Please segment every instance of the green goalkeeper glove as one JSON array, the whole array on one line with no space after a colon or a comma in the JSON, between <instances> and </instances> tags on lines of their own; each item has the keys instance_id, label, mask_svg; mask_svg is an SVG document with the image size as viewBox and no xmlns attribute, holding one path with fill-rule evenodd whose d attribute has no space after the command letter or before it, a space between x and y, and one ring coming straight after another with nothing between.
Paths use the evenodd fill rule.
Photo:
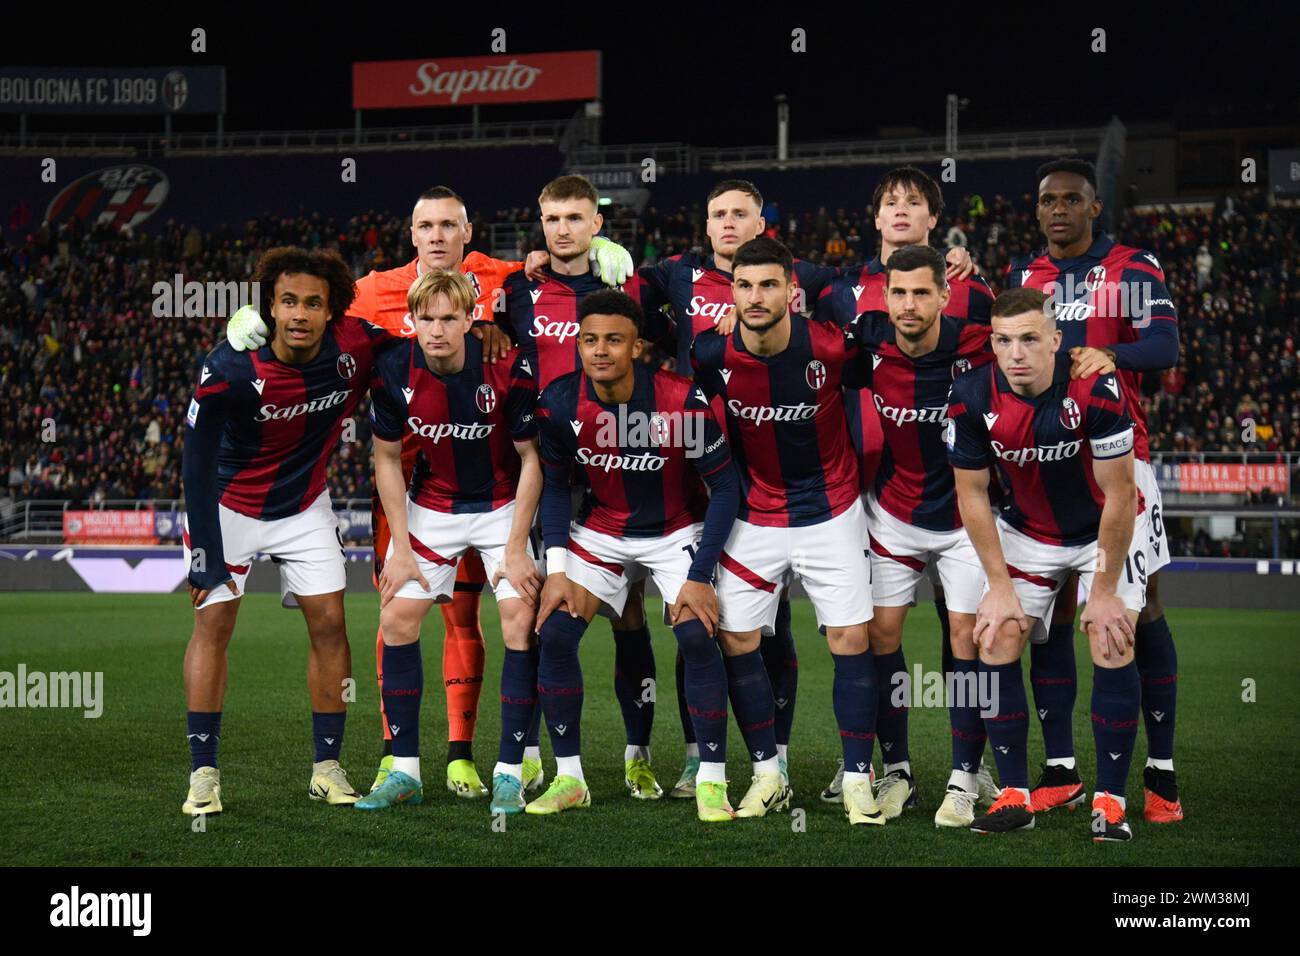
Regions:
<instances>
[{"instance_id":1,"label":"green goalkeeper glove","mask_svg":"<svg viewBox=\"0 0 1300 956\"><path fill-rule=\"evenodd\" d=\"M634 268L632 257L626 249L609 239L599 236L594 236L591 242L589 255L602 282L610 286L621 286L633 274Z\"/></svg>"},{"instance_id":2,"label":"green goalkeeper glove","mask_svg":"<svg viewBox=\"0 0 1300 956\"><path fill-rule=\"evenodd\" d=\"M251 305L244 305L230 319L226 329L226 337L231 347L237 351L253 350L263 347L267 340L268 328L255 307Z\"/></svg>"}]
</instances>

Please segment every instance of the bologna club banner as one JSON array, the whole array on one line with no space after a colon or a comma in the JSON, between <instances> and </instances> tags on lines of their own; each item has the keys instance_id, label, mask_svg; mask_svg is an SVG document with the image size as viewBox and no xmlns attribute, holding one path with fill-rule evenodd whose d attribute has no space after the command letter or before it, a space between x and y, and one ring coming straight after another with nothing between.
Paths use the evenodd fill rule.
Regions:
<instances>
[{"instance_id":1,"label":"bologna club banner","mask_svg":"<svg viewBox=\"0 0 1300 956\"><path fill-rule=\"evenodd\" d=\"M1181 463L1160 465L1157 472L1160 486L1163 491L1187 493L1238 493L1268 491L1279 494L1289 494L1290 478L1287 466L1283 463L1250 464L1236 463Z\"/></svg>"},{"instance_id":2,"label":"bologna club banner","mask_svg":"<svg viewBox=\"0 0 1300 956\"><path fill-rule=\"evenodd\" d=\"M136 511L65 511L63 517L63 531L65 544L157 544L154 510L149 508Z\"/></svg>"},{"instance_id":3,"label":"bologna club banner","mask_svg":"<svg viewBox=\"0 0 1300 956\"><path fill-rule=\"evenodd\" d=\"M597 99L600 95L600 51L565 52L353 63L353 106L354 110L392 108L433 107Z\"/></svg>"}]
</instances>

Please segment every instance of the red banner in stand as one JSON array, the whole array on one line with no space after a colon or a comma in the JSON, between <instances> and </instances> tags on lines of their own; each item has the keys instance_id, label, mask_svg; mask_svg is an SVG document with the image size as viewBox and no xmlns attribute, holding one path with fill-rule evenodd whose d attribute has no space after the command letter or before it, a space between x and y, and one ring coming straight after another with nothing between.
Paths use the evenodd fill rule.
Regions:
<instances>
[{"instance_id":1,"label":"red banner in stand","mask_svg":"<svg viewBox=\"0 0 1300 956\"><path fill-rule=\"evenodd\" d=\"M150 508L133 511L65 511L63 515L63 532L65 544L157 544L154 509Z\"/></svg>"},{"instance_id":2,"label":"red banner in stand","mask_svg":"<svg viewBox=\"0 0 1300 956\"><path fill-rule=\"evenodd\" d=\"M1284 463L1265 464L1217 463L1180 463L1178 467L1177 491L1196 493L1234 493L1257 492L1267 489L1273 493L1285 494L1289 492L1289 472Z\"/></svg>"},{"instance_id":3,"label":"red banner in stand","mask_svg":"<svg viewBox=\"0 0 1300 956\"><path fill-rule=\"evenodd\" d=\"M369 109L454 106L596 99L600 97L600 51L582 51L353 63L353 109Z\"/></svg>"}]
</instances>

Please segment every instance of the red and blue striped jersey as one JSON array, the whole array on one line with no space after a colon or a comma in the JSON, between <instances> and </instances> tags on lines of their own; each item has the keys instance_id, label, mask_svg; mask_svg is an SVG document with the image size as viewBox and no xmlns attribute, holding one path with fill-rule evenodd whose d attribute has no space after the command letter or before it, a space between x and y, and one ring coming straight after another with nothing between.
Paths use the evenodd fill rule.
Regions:
<instances>
[{"instance_id":1,"label":"red and blue striped jersey","mask_svg":"<svg viewBox=\"0 0 1300 956\"><path fill-rule=\"evenodd\" d=\"M1037 540L1057 546L1077 546L1096 540L1104 497L1093 475L1093 460L1120 457L1134 451L1134 424L1127 411L1123 389L1114 373L1073 380L1058 367L1051 387L1031 399L1016 394L996 364L960 377L953 384L945 438L952 467L979 470L996 465L1004 493L1000 516L1011 526Z\"/></svg>"},{"instance_id":2,"label":"red and blue striped jersey","mask_svg":"<svg viewBox=\"0 0 1300 956\"><path fill-rule=\"evenodd\" d=\"M455 374L443 376L430 369L417 340L412 339L381 355L375 364L371 385L371 413L373 434L386 441L399 441L409 434L419 450L409 489L410 498L422 507L445 513L480 513L494 510L514 500L520 475L520 459L513 443L531 440L536 434L535 409L537 392L531 364L517 348L512 348L503 361L483 363L481 341L467 334L464 367Z\"/></svg>"},{"instance_id":3,"label":"red and blue striped jersey","mask_svg":"<svg viewBox=\"0 0 1300 956\"><path fill-rule=\"evenodd\" d=\"M1115 353L1117 370L1135 426L1135 455L1149 461L1147 426L1140 398L1141 374L1146 371L1163 370L1178 364L1177 314L1158 259L1146 250L1122 245L1100 232L1084 255L1068 260L1056 260L1044 251L1017 258L1007 267L1006 288L1027 287L1050 292L1055 303L1057 326L1063 333L1057 364L1069 365L1069 349L1076 347L1111 348Z\"/></svg>"},{"instance_id":4,"label":"red and blue striped jersey","mask_svg":"<svg viewBox=\"0 0 1300 956\"><path fill-rule=\"evenodd\" d=\"M790 313L791 339L783 352L767 357L751 354L742 343L740 323L726 338L713 331L702 332L694 341L692 357L696 380L708 395L720 397L725 408L727 432L737 463L743 497L739 518L757 525L784 527L814 525L841 514L858 499L859 471L848 436L842 393L844 385L860 385L859 349L853 332Z\"/></svg>"},{"instance_id":5,"label":"red and blue striped jersey","mask_svg":"<svg viewBox=\"0 0 1300 956\"><path fill-rule=\"evenodd\" d=\"M720 320L734 310L733 277L731 272L718 268L713 256L690 252L660 260L656 265L642 268L638 273L655 297L642 299L649 317L653 303L671 306L673 342L677 373L690 374L690 348L696 336L715 327ZM795 259L792 280L797 289L793 311L811 313L819 297L839 272L834 269Z\"/></svg>"},{"instance_id":6,"label":"red and blue striped jersey","mask_svg":"<svg viewBox=\"0 0 1300 956\"><path fill-rule=\"evenodd\" d=\"M875 471L862 477L885 511L907 524L939 533L961 528L952 470L942 436L948 416L948 395L957 377L992 361L988 326L942 314L937 348L914 360L898 347L895 328L886 313L870 312L860 315L854 326L870 362L864 362L869 387L854 392L868 396L882 431L882 450ZM847 416L851 440L860 456L865 445L860 401L847 401Z\"/></svg>"},{"instance_id":7,"label":"red and blue striped jersey","mask_svg":"<svg viewBox=\"0 0 1300 956\"><path fill-rule=\"evenodd\" d=\"M377 345L391 338L381 329L350 315L328 322L319 354L309 362L297 365L280 362L269 345L255 351L237 352L224 342L206 356L188 413L183 472L192 547L204 548L210 568L222 568L218 505L259 520L276 520L303 512L326 490L326 467L340 440L345 421L350 419L368 388Z\"/></svg>"},{"instance_id":8,"label":"red and blue striped jersey","mask_svg":"<svg viewBox=\"0 0 1300 956\"><path fill-rule=\"evenodd\" d=\"M590 530L617 537L661 537L703 520L709 501L702 478L731 466L731 451L702 391L687 378L634 363L635 383L631 400L621 405L606 404L597 397L594 387L581 370L560 377L542 390L538 404L541 458L546 466L577 467L585 478L585 492L576 522Z\"/></svg>"},{"instance_id":9,"label":"red and blue striped jersey","mask_svg":"<svg viewBox=\"0 0 1300 956\"><path fill-rule=\"evenodd\" d=\"M504 314L497 314L497 320L505 329L513 342L529 360L540 390L563 375L579 370L581 366L577 348L579 302L586 295L608 288L594 272L569 277L556 274L547 267L547 278L536 281L528 279L522 271L509 274L504 283ZM647 312L646 289L641 279L634 274L620 289L639 301Z\"/></svg>"},{"instance_id":10,"label":"red and blue striped jersey","mask_svg":"<svg viewBox=\"0 0 1300 956\"><path fill-rule=\"evenodd\" d=\"M878 256L851 273L838 276L821 289L816 302L816 317L845 326L862 312L888 312L885 296L887 271ZM950 280L951 295L944 314L987 324L990 320L993 295L985 280L978 275L973 274L965 279Z\"/></svg>"}]
</instances>

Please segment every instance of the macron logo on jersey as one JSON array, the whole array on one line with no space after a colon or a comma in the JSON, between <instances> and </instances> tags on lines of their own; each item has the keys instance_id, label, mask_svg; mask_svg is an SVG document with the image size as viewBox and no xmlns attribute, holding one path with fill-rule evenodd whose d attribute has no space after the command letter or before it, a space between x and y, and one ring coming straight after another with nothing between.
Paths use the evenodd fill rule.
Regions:
<instances>
[{"instance_id":1,"label":"macron logo on jersey","mask_svg":"<svg viewBox=\"0 0 1300 956\"><path fill-rule=\"evenodd\" d=\"M260 396L263 392L265 383L265 379L256 379L251 383Z\"/></svg>"},{"instance_id":2,"label":"macron logo on jersey","mask_svg":"<svg viewBox=\"0 0 1300 956\"><path fill-rule=\"evenodd\" d=\"M413 397L414 392L413 388L407 387L403 387L402 392L408 405L411 401Z\"/></svg>"},{"instance_id":3,"label":"macron logo on jersey","mask_svg":"<svg viewBox=\"0 0 1300 956\"><path fill-rule=\"evenodd\" d=\"M732 374L731 370L724 368L719 370L719 374L725 384L729 384L729 381Z\"/></svg>"},{"instance_id":4,"label":"macron logo on jersey","mask_svg":"<svg viewBox=\"0 0 1300 956\"><path fill-rule=\"evenodd\" d=\"M1021 271L1021 282L1022 286L1028 283L1031 276L1031 270L1027 268Z\"/></svg>"},{"instance_id":5,"label":"macron logo on jersey","mask_svg":"<svg viewBox=\"0 0 1300 956\"><path fill-rule=\"evenodd\" d=\"M861 297L864 290L865 286L860 285L856 285L852 287L852 291L854 296L855 302Z\"/></svg>"},{"instance_id":6,"label":"macron logo on jersey","mask_svg":"<svg viewBox=\"0 0 1300 956\"><path fill-rule=\"evenodd\" d=\"M521 358L520 365L521 370L526 374L530 376L534 374L529 363L526 358Z\"/></svg>"},{"instance_id":7,"label":"macron logo on jersey","mask_svg":"<svg viewBox=\"0 0 1300 956\"><path fill-rule=\"evenodd\" d=\"M457 440L481 440L487 437L495 427L491 424L427 423L417 417L413 416L407 419L407 424L413 434L436 443L447 436Z\"/></svg>"},{"instance_id":8,"label":"macron logo on jersey","mask_svg":"<svg viewBox=\"0 0 1300 956\"><path fill-rule=\"evenodd\" d=\"M204 384L211 375L210 369L205 365L202 369L200 381L200 384Z\"/></svg>"},{"instance_id":9,"label":"macron logo on jersey","mask_svg":"<svg viewBox=\"0 0 1300 956\"><path fill-rule=\"evenodd\" d=\"M541 294L541 288L535 288L530 290L530 294L532 302L535 305L539 299Z\"/></svg>"},{"instance_id":10,"label":"macron logo on jersey","mask_svg":"<svg viewBox=\"0 0 1300 956\"><path fill-rule=\"evenodd\" d=\"M873 353L872 356L873 371L879 366L883 359L883 357L878 354Z\"/></svg>"},{"instance_id":11,"label":"macron logo on jersey","mask_svg":"<svg viewBox=\"0 0 1300 956\"><path fill-rule=\"evenodd\" d=\"M1102 380L1102 383L1112 394L1117 401L1120 397L1120 391L1117 380L1112 376L1108 376Z\"/></svg>"},{"instance_id":12,"label":"macron logo on jersey","mask_svg":"<svg viewBox=\"0 0 1300 956\"><path fill-rule=\"evenodd\" d=\"M577 420L571 420L570 424L575 436L579 435L581 428L581 422Z\"/></svg>"},{"instance_id":13,"label":"macron logo on jersey","mask_svg":"<svg viewBox=\"0 0 1300 956\"><path fill-rule=\"evenodd\" d=\"M696 283L703 277L704 273L704 269L692 268L692 283Z\"/></svg>"},{"instance_id":14,"label":"macron logo on jersey","mask_svg":"<svg viewBox=\"0 0 1300 956\"><path fill-rule=\"evenodd\" d=\"M983 417L987 430L991 431L991 430L998 419L999 415L994 413L984 413Z\"/></svg>"}]
</instances>

